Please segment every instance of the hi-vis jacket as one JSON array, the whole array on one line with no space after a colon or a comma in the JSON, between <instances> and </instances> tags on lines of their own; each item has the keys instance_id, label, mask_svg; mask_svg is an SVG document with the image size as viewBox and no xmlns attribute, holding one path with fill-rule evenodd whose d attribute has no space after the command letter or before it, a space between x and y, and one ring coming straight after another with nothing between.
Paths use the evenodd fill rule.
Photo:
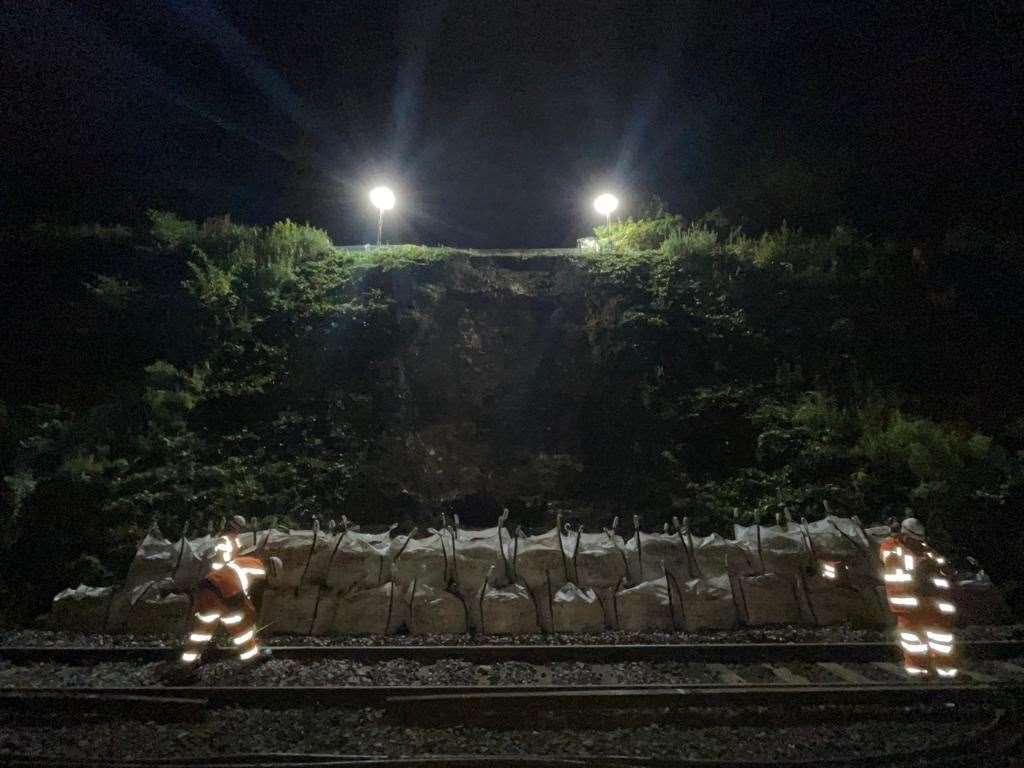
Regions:
<instances>
[{"instance_id":1,"label":"hi-vis jacket","mask_svg":"<svg viewBox=\"0 0 1024 768\"><path fill-rule=\"evenodd\" d=\"M886 593L890 610L897 615L934 615L949 619L955 614L956 608L950 597L950 578L945 559L939 555L923 540L901 533L886 539L880 547Z\"/></svg>"}]
</instances>

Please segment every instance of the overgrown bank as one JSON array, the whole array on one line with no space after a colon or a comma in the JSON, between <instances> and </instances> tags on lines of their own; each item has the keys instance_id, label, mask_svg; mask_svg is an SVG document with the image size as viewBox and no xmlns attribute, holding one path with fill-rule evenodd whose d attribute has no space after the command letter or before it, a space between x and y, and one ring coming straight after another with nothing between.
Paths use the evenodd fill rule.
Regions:
<instances>
[{"instance_id":1,"label":"overgrown bank","mask_svg":"<svg viewBox=\"0 0 1024 768\"><path fill-rule=\"evenodd\" d=\"M1024 277L1000 245L967 238L931 255L867 240L846 229L817 237L786 229L751 238L720 228L668 219L620 224L600 233L607 249L575 256L499 257L411 246L375 251L338 250L319 230L285 221L265 230L215 218L200 225L154 212L150 231L40 229L8 246L39 279L19 289L4 333L5 405L0 411L6 605L13 616L30 616L69 582L105 583L121 574L143 529L155 518L168 532L203 529L229 513L296 523L347 515L363 523L424 524L442 511L459 512L467 524L490 522L501 506L546 527L555 507L594 526L638 512L649 527L684 514L703 532L788 509L794 517L832 510L874 521L912 508L948 549L979 557L997 579L1013 578L1012 551L1024 542L1015 518L1024 494L1024 411L1013 397L1022 365L1012 354L1022 311L1013 298ZM976 275L961 267L982 255L988 260Z\"/></svg>"}]
</instances>

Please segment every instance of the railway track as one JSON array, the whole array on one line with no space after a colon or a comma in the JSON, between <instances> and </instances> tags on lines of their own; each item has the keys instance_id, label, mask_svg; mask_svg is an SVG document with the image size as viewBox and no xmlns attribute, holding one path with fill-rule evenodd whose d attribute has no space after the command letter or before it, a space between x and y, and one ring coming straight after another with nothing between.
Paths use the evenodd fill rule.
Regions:
<instances>
[{"instance_id":1,"label":"railway track","mask_svg":"<svg viewBox=\"0 0 1024 768\"><path fill-rule=\"evenodd\" d=\"M898 657L896 646L892 642L832 643L713 643L665 644L543 645L272 646L275 659L302 661L346 660L363 663L377 663L398 659L411 659L425 664L448 658L481 664L515 661L536 664L575 662L591 664L626 662L725 663L745 663L826 662L841 663L890 661ZM125 647L9 646L0 648L0 660L15 664L56 663L70 666L115 662L151 663L165 660L176 652L172 648L160 646ZM961 643L959 647L965 658L977 660L1001 660L1024 657L1024 641L974 641ZM235 656L230 648L212 648L207 652L210 660L226 659Z\"/></svg>"}]
</instances>

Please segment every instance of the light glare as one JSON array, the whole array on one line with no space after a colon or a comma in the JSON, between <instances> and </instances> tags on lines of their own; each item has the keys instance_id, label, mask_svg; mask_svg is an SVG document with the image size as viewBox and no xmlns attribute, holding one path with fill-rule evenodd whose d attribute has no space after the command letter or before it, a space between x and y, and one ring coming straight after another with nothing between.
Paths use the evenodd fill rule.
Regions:
<instances>
[{"instance_id":1,"label":"light glare","mask_svg":"<svg viewBox=\"0 0 1024 768\"><path fill-rule=\"evenodd\" d=\"M598 196L594 201L594 207L597 212L607 217L618 208L619 201L616 196L609 193L605 193Z\"/></svg>"},{"instance_id":2,"label":"light glare","mask_svg":"<svg viewBox=\"0 0 1024 768\"><path fill-rule=\"evenodd\" d=\"M369 196L372 204L380 210L390 210L394 208L396 200L395 196L392 190L385 186L380 186L372 189Z\"/></svg>"}]
</instances>

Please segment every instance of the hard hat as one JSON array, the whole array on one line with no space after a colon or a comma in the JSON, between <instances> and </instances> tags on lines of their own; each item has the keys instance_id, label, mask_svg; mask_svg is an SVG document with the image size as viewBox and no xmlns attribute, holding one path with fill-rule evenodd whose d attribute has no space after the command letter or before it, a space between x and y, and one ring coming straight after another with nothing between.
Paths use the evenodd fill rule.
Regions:
<instances>
[{"instance_id":1,"label":"hard hat","mask_svg":"<svg viewBox=\"0 0 1024 768\"><path fill-rule=\"evenodd\" d=\"M227 523L226 526L229 531L236 532L241 532L247 526L247 522L243 516L239 515L233 515Z\"/></svg>"},{"instance_id":2,"label":"hard hat","mask_svg":"<svg viewBox=\"0 0 1024 768\"><path fill-rule=\"evenodd\" d=\"M267 559L265 566L268 584L273 585L278 582L282 574L283 568L283 562L279 557L273 556Z\"/></svg>"},{"instance_id":3,"label":"hard hat","mask_svg":"<svg viewBox=\"0 0 1024 768\"><path fill-rule=\"evenodd\" d=\"M901 526L902 531L918 538L925 538L925 526L917 518L911 517L903 520Z\"/></svg>"}]
</instances>

